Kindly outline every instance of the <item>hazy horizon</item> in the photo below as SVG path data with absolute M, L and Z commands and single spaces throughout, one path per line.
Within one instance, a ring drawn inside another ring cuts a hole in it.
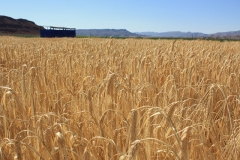
M 135 1 L 137 0 L 127 1 L 128 0 L 114 1 L 107 0 L 99 1 L 97 0 L 81 1 L 74 0 L 69 2 L 61 0 L 54 2 L 45 0 L 39 1 L 34 1 L 26 0 L 22 2 L 14 0 L 10 0 L 4 2 L 1 6 L 0 16 L 1 15 L 9 16 L 16 19 L 21 18 L 27 19 L 33 21 L 38 25 L 49 26 L 72 27 L 79 29 L 126 29 L 131 32 L 167 32 L 171 31 L 192 32 L 199 32 L 208 34 L 220 32 L 236 31 L 240 31 L 240 22 L 239 20 L 240 10 L 239 11 L 240 1 L 234 0 L 224 0 L 220 1 L 216 0 L 209 1 L 205 0 L 199 1 L 181 0 L 183 1 L 171 0 L 167 1 L 161 0 L 157 1 L 151 0 L 147 1 L 141 0 Z

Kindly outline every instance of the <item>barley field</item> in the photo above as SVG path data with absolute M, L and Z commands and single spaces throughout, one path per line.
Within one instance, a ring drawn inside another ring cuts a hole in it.
M 184 160 L 192 159 L 219 160 L 235 160 L 240 159 L 240 42 L 224 42 L 197 40 L 170 40 L 85 38 L 79 39 L 60 38 L 48 39 L 32 38 L 0 37 L 0 160 L 31 160 L 35 159 L 44 160 L 157 160 L 171 160 L 175 159 Z

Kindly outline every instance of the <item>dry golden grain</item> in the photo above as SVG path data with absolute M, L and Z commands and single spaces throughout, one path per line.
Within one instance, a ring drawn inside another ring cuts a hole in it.
M 167 40 L 135 39 L 73 38 L 35 39 L 1 36 L 0 41 L 0 129 L 0 157 L 7 159 L 112 159 L 136 159 L 140 160 L 151 159 L 237 159 L 240 155 L 239 131 L 240 107 L 239 99 L 240 65 L 240 41 L 225 42 L 198 40 Z
M 20 137 L 18 136 L 16 137 L 15 146 L 15 150 L 17 159 L 22 160 L 23 159 L 21 146 Z
M 137 136 L 137 124 L 138 120 L 137 122 L 138 118 L 137 120 L 138 115 L 138 111 L 136 110 L 135 109 L 132 113 L 132 121 L 131 125 L 130 138 L 130 143 L 131 143 L 136 140 Z
M 190 129 L 192 128 L 188 127 L 186 128 L 185 128 L 182 134 L 181 140 L 182 142 L 182 159 L 186 160 L 190 159 L 188 157 L 188 146 L 190 134 Z
M 53 143 L 52 133 L 50 128 L 49 128 L 45 131 L 44 136 L 44 142 L 46 146 L 46 147 L 51 154 L 51 152 L 54 146 Z

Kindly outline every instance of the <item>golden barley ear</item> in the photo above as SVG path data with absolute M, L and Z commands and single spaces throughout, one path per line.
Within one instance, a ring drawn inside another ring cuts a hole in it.
M 66 149 L 66 144 L 65 139 L 62 133 L 58 132 L 56 133 L 59 146 L 58 150 L 59 148 L 59 154 L 61 159 L 66 160 L 68 159 L 68 155 Z
M 128 149 L 128 153 L 127 160 L 131 160 L 135 158 L 137 155 L 138 150 L 140 146 L 139 142 L 140 144 L 140 142 L 141 141 L 137 140 L 133 142 L 129 150 Z
M 19 135 L 17 135 L 15 142 L 15 150 L 17 159 L 22 160 L 23 160 L 21 147 L 21 143 Z
M 54 146 L 53 144 L 53 140 L 52 133 L 50 128 L 49 128 L 45 131 L 44 138 L 44 142 L 48 151 L 51 153 L 52 150 Z
M 138 111 L 136 110 L 134 110 L 132 114 L 132 119 L 131 130 L 130 134 L 131 138 L 130 139 L 130 143 L 131 143 L 136 140 L 137 136 L 137 122 L 138 118 L 137 120 L 138 115 Z
M 4 156 L 2 152 L 2 147 L 0 147 L 0 160 L 4 160 Z
M 191 128 L 190 127 L 186 127 L 188 128 L 185 128 L 182 134 L 181 140 L 182 144 L 182 155 L 181 155 L 183 160 L 188 160 L 189 159 L 188 156 L 188 145 L 190 136 L 190 132 Z
M 84 151 L 84 160 L 90 160 L 91 157 L 88 151 Z

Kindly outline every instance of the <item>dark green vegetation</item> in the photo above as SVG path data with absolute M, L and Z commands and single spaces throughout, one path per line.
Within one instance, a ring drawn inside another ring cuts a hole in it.
M 162 39 L 163 40 L 200 40 L 215 41 L 225 42 L 225 41 L 229 42 L 234 41 L 240 41 L 240 39 L 227 39 L 211 38 L 169 38 L 153 37 L 140 37 L 142 36 L 136 37 L 116 37 L 112 36 L 114 37 L 110 36 L 109 37 L 107 36 L 77 36 L 77 38 L 106 38 L 121 39 L 129 39 L 127 38 L 134 39 L 145 39 L 158 40 Z

